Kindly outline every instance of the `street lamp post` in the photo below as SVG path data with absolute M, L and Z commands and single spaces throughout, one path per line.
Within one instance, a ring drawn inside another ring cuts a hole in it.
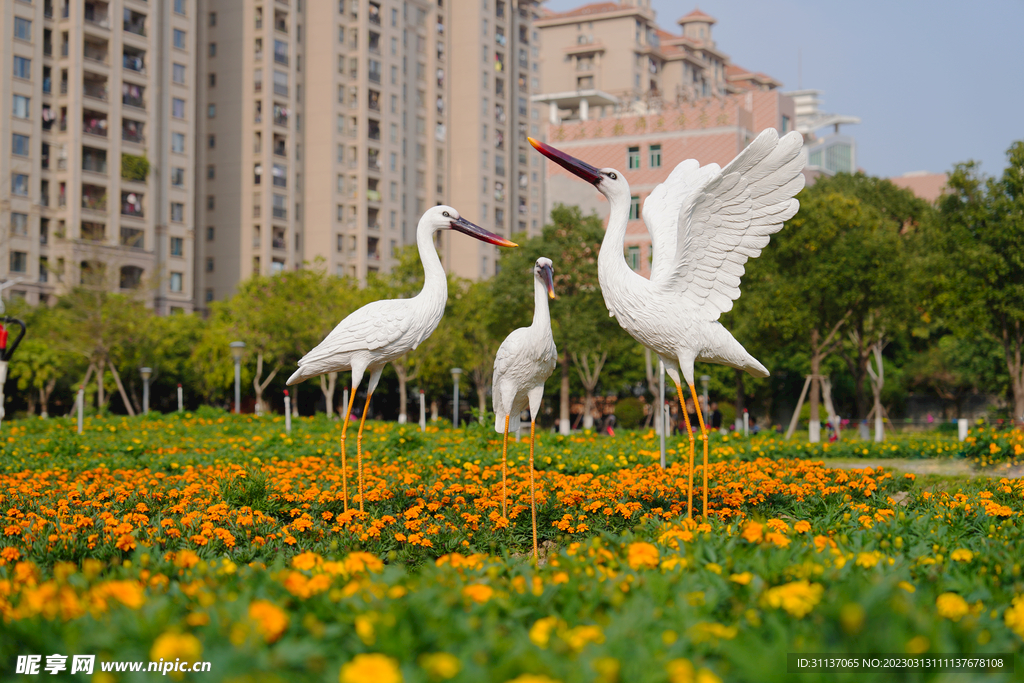
M 709 382 L 711 378 L 707 375 L 702 375 L 700 378 L 702 384 L 704 403 L 703 409 L 705 426 L 710 424 L 710 414 L 708 390 Z
M 230 347 L 234 362 L 235 384 L 235 414 L 240 414 L 240 365 L 245 346 L 245 342 L 241 341 L 230 342 Z
M 452 368 L 451 372 L 454 384 L 454 395 L 453 418 L 453 427 L 458 429 L 459 423 L 459 378 L 463 371 L 461 368 Z
M 149 411 L 149 398 L 150 394 L 149 387 L 149 383 L 152 372 L 152 369 L 148 367 L 144 367 L 139 370 L 143 381 L 143 414 L 147 414 Z

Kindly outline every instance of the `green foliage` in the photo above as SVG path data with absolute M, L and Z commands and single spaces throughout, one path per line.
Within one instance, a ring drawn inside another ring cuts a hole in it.
M 644 411 L 643 404 L 638 398 L 632 397 L 628 397 L 619 400 L 616 404 L 615 411 L 615 415 L 619 426 L 625 429 L 629 429 L 637 427 L 644 420 Z
M 144 182 L 148 176 L 150 169 L 150 163 L 148 159 L 145 155 L 139 156 L 123 153 L 121 154 L 121 176 L 126 179 Z

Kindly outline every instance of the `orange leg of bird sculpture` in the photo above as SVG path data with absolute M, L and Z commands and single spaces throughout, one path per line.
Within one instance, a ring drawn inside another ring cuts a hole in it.
M 703 419 L 703 415 L 694 385 L 690 384 L 689 386 L 697 414 L 703 441 L 703 462 L 702 481 L 703 485 L 702 494 L 702 516 L 706 522 L 708 518 L 708 487 L 709 483 L 708 460 L 708 433 Z
M 685 422 L 687 434 L 689 441 L 688 487 L 688 517 L 692 519 L 692 503 L 693 481 L 693 475 L 695 451 L 695 442 L 688 415 L 686 408 L 681 386 L 676 382 L 677 395 Z
M 346 450 L 346 434 L 352 408 L 354 403 L 356 390 L 353 387 L 347 408 L 342 429 L 341 442 L 342 475 L 343 481 L 343 511 L 347 512 L 348 508 L 347 483 Z
M 363 469 L 361 447 L 363 430 L 367 412 L 368 412 L 369 403 L 372 396 L 372 391 L 368 391 L 367 397 L 364 406 L 357 435 L 357 459 L 358 479 L 359 501 L 359 507 L 361 514 L 364 510 Z
M 539 559 L 537 539 L 536 507 L 535 498 L 534 465 L 535 423 L 531 415 L 530 454 L 529 461 L 530 475 L 531 495 L 533 546 L 534 558 L 535 562 Z
M 502 516 L 507 519 L 507 514 L 506 501 L 507 497 L 506 490 L 506 474 L 507 452 L 509 430 L 510 416 L 507 414 L 505 421 L 503 444 L 502 473 Z

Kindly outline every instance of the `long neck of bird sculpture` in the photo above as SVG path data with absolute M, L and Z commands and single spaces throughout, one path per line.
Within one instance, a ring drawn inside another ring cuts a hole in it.
M 629 216 L 630 198 L 627 191 L 624 195 L 616 194 L 609 197 L 610 213 L 605 235 L 601 247 L 598 259 L 599 273 L 603 289 L 606 281 L 616 281 L 622 283 L 630 282 L 635 278 L 641 278 L 626 264 L 623 252 L 627 221 Z
M 550 334 L 551 325 L 549 309 L 549 299 L 546 287 L 539 277 L 535 277 L 534 281 L 535 307 L 532 328 L 542 333 L 546 332 Z
M 433 230 L 428 226 L 420 224 L 417 230 L 417 245 L 419 254 L 424 270 L 424 285 L 419 296 L 434 299 L 439 299 L 445 303 L 447 299 L 447 281 L 446 276 L 433 242 Z

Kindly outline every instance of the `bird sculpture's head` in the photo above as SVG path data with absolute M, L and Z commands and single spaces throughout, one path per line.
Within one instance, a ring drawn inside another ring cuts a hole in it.
M 443 229 L 453 229 L 485 242 L 499 246 L 512 247 L 518 246 L 517 244 L 468 221 L 460 216 L 457 210 L 449 206 L 439 205 L 432 208 L 425 212 L 419 224 L 428 226 L 432 232 Z
M 553 287 L 553 265 L 551 260 L 545 257 L 541 257 L 536 261 L 534 269 L 534 275 L 546 289 L 550 299 L 556 298 Z
M 592 184 L 603 194 L 610 199 L 616 196 L 629 197 L 629 187 L 627 182 L 620 172 L 612 168 L 605 168 L 599 169 L 583 161 L 532 138 L 527 138 L 532 146 L 545 156 L 578 177 Z

